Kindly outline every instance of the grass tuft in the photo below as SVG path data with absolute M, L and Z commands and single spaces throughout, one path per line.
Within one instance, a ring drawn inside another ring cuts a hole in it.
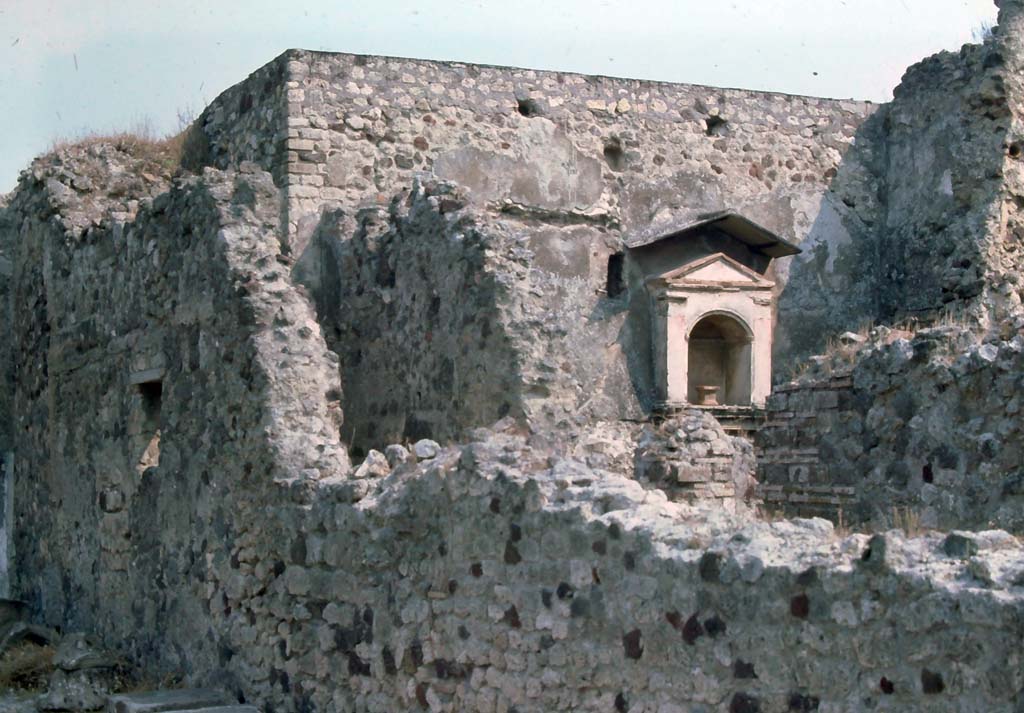
M 53 661 L 56 652 L 53 647 L 43 646 L 27 641 L 10 648 L 0 659 L 0 690 L 40 691 L 46 689 L 50 675 L 54 669 Z
M 86 130 L 72 136 L 58 137 L 51 142 L 48 154 L 72 149 L 108 144 L 133 157 L 150 163 L 166 174 L 171 174 L 180 168 L 193 171 L 205 164 L 206 150 L 202 132 L 196 128 L 194 113 L 189 109 L 178 111 L 178 131 L 161 137 L 148 119 L 138 120 L 123 130 L 104 131 Z

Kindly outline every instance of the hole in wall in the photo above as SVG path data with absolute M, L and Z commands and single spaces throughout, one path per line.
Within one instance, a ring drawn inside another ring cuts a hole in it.
M 609 298 L 615 298 L 625 292 L 624 271 L 624 254 L 620 252 L 611 255 L 608 259 L 606 281 L 606 293 Z
M 608 166 L 614 171 L 622 171 L 625 167 L 625 156 L 620 139 L 613 137 L 605 142 L 603 153 L 604 158 Z
M 542 111 L 540 105 L 535 100 L 528 98 L 519 98 L 517 101 L 517 110 L 520 115 L 529 118 L 542 115 Z
M 716 115 L 711 115 L 706 118 L 705 123 L 706 129 L 705 133 L 709 136 L 721 136 L 726 133 L 728 124 L 727 120 L 720 116 Z
M 140 454 L 136 468 L 140 475 L 145 471 L 150 468 L 159 466 L 160 453 L 162 393 L 162 381 L 156 380 L 137 384 L 141 407 L 139 422 L 138 451 Z
M 923 482 L 928 483 L 933 483 L 934 479 L 933 471 L 931 463 L 926 463 L 922 469 L 922 478 Z
M 141 399 L 144 413 L 147 419 L 158 419 L 160 413 L 162 398 L 162 381 L 153 381 L 139 384 L 138 389 Z
M 1020 144 L 1014 141 L 1008 148 L 1008 155 L 1012 158 L 1019 158 L 1022 153 L 1022 148 Z

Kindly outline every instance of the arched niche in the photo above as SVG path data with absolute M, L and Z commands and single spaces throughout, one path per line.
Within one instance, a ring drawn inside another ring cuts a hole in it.
M 740 318 L 726 313 L 716 312 L 699 317 L 688 333 L 687 344 L 688 349 L 687 400 L 690 404 L 750 406 L 751 402 L 752 386 L 752 331 Z

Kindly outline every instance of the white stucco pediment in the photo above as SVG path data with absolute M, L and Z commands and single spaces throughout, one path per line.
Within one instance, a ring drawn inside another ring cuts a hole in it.
M 682 286 L 689 284 L 718 284 L 735 286 L 764 287 L 771 287 L 773 283 L 757 273 L 722 253 L 716 253 L 674 269 L 657 277 L 656 281 Z
M 647 285 L 654 304 L 652 332 L 655 373 L 659 396 L 664 404 L 723 404 L 729 406 L 763 406 L 771 388 L 772 300 L 773 283 L 754 270 L 722 253 L 712 253 L 648 278 Z

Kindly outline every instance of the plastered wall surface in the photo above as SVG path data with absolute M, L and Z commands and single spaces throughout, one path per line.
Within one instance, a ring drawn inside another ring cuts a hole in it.
M 556 281 L 561 286 L 583 279 L 626 241 L 690 222 L 700 214 L 729 207 L 798 242 L 808 238 L 824 261 L 809 261 L 803 268 L 821 278 L 796 283 L 786 309 L 800 310 L 803 326 L 813 319 L 844 325 L 863 309 L 859 267 L 848 243 L 873 229 L 879 179 L 868 166 L 882 149 L 874 123 L 864 124 L 878 107 L 867 103 L 529 70 L 291 50 L 215 101 L 199 120 L 220 166 L 232 158 L 252 160 L 252 145 L 279 146 L 254 137 L 287 135 L 287 153 L 258 157 L 286 192 L 289 249 L 304 256 L 324 210 L 341 207 L 349 214 L 342 240 L 354 231 L 357 207 L 386 204 L 416 176 L 454 181 L 467 189 L 473 202 L 525 220 L 539 246 L 566 256 Z M 259 97 L 269 77 L 281 77 L 286 84 L 287 128 L 276 109 L 253 110 L 245 97 Z M 805 353 L 816 346 L 811 332 L 783 323 L 779 353 Z M 317 248 L 298 264 L 300 277 L 321 271 L 315 263 L 324 253 Z M 834 304 L 821 307 L 821 279 Z M 776 277 L 782 290 L 789 267 L 781 265 Z

